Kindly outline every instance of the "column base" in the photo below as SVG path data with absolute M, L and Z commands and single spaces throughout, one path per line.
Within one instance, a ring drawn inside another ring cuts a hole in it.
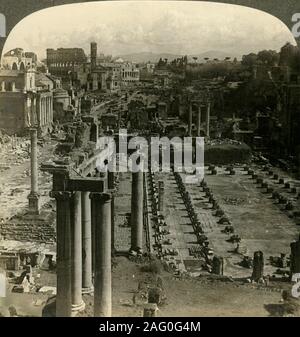
M 143 253 L 142 249 L 138 248 L 130 248 L 129 253 L 129 254 L 133 256 L 138 255 L 142 255 Z
M 85 302 L 83 301 L 79 304 L 72 304 L 72 316 L 75 316 L 77 312 L 82 311 L 85 309 Z
M 40 211 L 39 198 L 39 194 L 35 193 L 31 193 L 28 195 L 29 205 L 29 214 L 35 215 L 39 215 Z
M 92 286 L 90 287 L 83 287 L 82 290 L 82 294 L 89 294 L 94 292 L 94 287 Z

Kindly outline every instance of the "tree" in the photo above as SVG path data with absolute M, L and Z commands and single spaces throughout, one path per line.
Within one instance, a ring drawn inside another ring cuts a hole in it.
M 257 55 L 255 53 L 251 53 L 247 55 L 243 55 L 242 60 L 242 65 L 247 67 L 251 67 L 256 64 L 257 60 Z
M 257 60 L 261 62 L 263 64 L 270 66 L 275 66 L 279 61 L 279 55 L 276 51 L 272 50 L 262 50 L 264 51 L 260 51 L 257 55 Z
M 294 71 L 300 71 L 300 51 L 299 47 L 295 46 L 288 42 L 281 48 L 280 55 L 279 65 L 283 66 L 287 66 L 291 67 Z
M 163 58 L 160 58 L 157 65 L 158 68 L 162 68 L 165 64 L 163 60 L 161 59 Z

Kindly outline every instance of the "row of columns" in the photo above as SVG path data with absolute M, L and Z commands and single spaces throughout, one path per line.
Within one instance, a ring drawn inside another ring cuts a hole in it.
M 208 102 L 206 108 L 206 136 L 209 137 L 210 135 L 210 112 L 211 104 L 212 103 Z M 192 107 L 193 106 L 191 102 L 190 101 L 189 108 L 188 127 L 188 134 L 191 138 L 192 134 L 193 114 Z M 197 116 L 197 137 L 200 137 L 201 123 L 202 113 L 201 108 L 201 104 L 198 104 L 197 107 L 198 107 Z
M 108 192 L 52 191 L 51 195 L 56 199 L 57 207 L 57 287 L 56 316 L 61 317 L 72 316 L 76 311 L 83 310 L 85 305 L 81 294 L 94 291 L 94 317 L 111 317 L 112 305 L 111 272 L 111 256 L 114 249 L 114 195 L 113 191 L 114 181 L 114 173 L 108 173 Z M 131 251 L 142 253 L 143 245 L 143 172 L 132 173 L 131 225 Z
M 41 126 L 44 126 L 52 123 L 53 119 L 53 105 L 52 96 L 48 96 L 44 97 L 40 96 L 39 105 L 39 122 Z
M 94 289 L 94 315 L 97 317 L 107 317 L 111 316 L 111 193 L 83 192 L 56 191 L 51 194 L 56 199 L 57 219 L 57 288 L 56 311 L 57 317 L 68 317 L 79 311 L 84 309 L 85 305 L 82 298 L 82 293 L 92 292 Z M 93 269 L 94 271 L 94 283 L 93 280 Z M 94 235 L 92 239 L 92 231 Z

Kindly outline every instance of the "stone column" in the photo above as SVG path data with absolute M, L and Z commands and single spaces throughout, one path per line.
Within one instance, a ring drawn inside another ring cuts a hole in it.
M 48 110 L 47 101 L 47 97 L 45 97 L 44 105 L 45 109 L 45 123 L 47 126 L 48 122 Z
M 38 182 L 38 168 L 37 147 L 37 129 L 30 129 L 31 145 L 31 191 L 28 197 L 29 203 L 29 213 L 31 214 L 38 215 L 39 213 L 39 203 Z
M 115 186 L 114 179 L 114 172 L 112 172 L 108 171 L 108 188 L 111 192 L 111 246 L 112 252 L 113 254 L 115 250 L 114 241 L 114 214 L 114 190 Z
M 197 122 L 197 137 L 200 137 L 201 123 L 201 106 L 199 103 L 198 107 Z
M 42 103 L 42 97 L 40 96 L 39 100 L 39 104 L 40 118 L 40 126 L 43 126 L 43 118 Z
M 91 193 L 92 211 L 92 221 L 94 221 L 95 237 L 95 252 L 94 275 L 94 317 L 110 317 L 112 308 L 111 262 L 111 195 L 108 193 Z
M 44 104 L 45 108 L 45 124 L 48 125 L 48 109 L 47 102 L 48 104 L 48 99 L 46 96 L 45 98 Z
M 93 291 L 92 274 L 92 239 L 91 216 L 91 203 L 89 197 L 89 192 L 81 192 L 81 209 L 82 231 L 82 293 L 89 293 Z
M 51 96 L 49 96 L 48 99 L 48 118 L 49 118 L 48 122 L 51 126 L 52 119 L 51 121 Z
M 141 252 L 143 247 L 143 172 L 140 171 L 132 173 L 132 184 L 131 207 L 131 251 Z
M 53 122 L 53 96 L 51 96 L 50 99 L 50 110 L 51 118 L 51 122 Z
M 254 251 L 253 266 L 252 280 L 253 280 L 257 282 L 262 278 L 263 278 L 264 268 L 264 257 L 262 252 L 261 251 L 257 251 L 255 253 Z
M 192 104 L 190 101 L 189 106 L 189 110 L 188 125 L 188 136 L 192 136 Z
M 210 135 L 210 102 L 207 103 L 206 118 L 206 136 L 209 137 Z
M 82 299 L 82 239 L 81 216 L 81 192 L 75 192 L 72 204 L 72 213 L 71 211 L 72 219 L 71 223 L 72 253 L 71 255 L 72 259 L 72 276 L 71 280 L 72 284 L 72 311 L 75 312 L 83 310 L 85 308 L 85 304 Z
M 56 198 L 56 217 L 57 239 L 57 263 L 56 267 L 57 275 L 57 284 L 56 307 L 56 317 L 71 317 L 72 307 L 71 284 L 71 211 L 73 192 L 51 192 L 51 197 Z
M 163 212 L 164 206 L 164 183 L 163 181 L 159 181 L 158 184 L 158 210 L 161 212 Z
M 293 274 L 300 273 L 300 236 L 298 240 L 299 241 L 295 241 L 290 244 L 291 250 L 290 261 L 290 265 L 291 277 Z

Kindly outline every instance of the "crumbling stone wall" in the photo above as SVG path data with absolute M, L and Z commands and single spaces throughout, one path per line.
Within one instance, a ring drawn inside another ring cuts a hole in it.
M 242 163 L 250 161 L 251 151 L 250 147 L 245 144 L 233 145 L 235 144 L 221 144 L 219 145 L 205 145 L 205 152 L 204 154 L 205 158 L 205 162 L 209 164 L 222 165 L 234 163 Z
M 0 223 L 0 236 L 6 240 L 29 241 L 37 242 L 42 243 L 56 243 L 56 230 L 54 222 L 50 220 L 46 221 L 16 221 L 11 220 L 7 222 Z

